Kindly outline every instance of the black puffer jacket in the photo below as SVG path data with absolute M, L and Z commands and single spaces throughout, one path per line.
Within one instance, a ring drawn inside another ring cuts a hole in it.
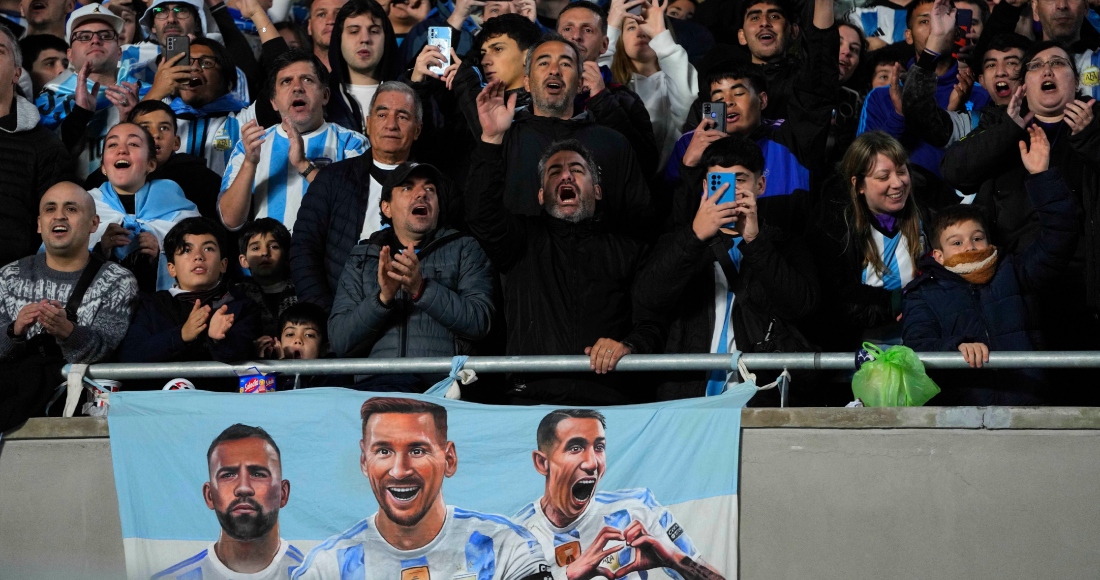
M 929 256 L 921 262 L 921 274 L 905 288 L 903 338 L 905 345 L 919 352 L 939 351 L 955 352 L 962 343 L 983 343 L 992 351 L 1027 351 L 1041 349 L 1043 344 L 1038 317 L 1037 291 L 1057 279 L 1068 264 L 1077 245 L 1077 219 L 1069 190 L 1056 168 L 1027 178 L 1024 185 L 1038 210 L 1041 228 L 1037 238 L 1023 253 L 1000 255 L 993 278 L 986 284 L 976 285 L 949 271 Z M 1038 369 L 931 373 L 943 389 L 949 390 L 946 397 L 956 404 L 1037 404 L 1037 388 L 1045 385 L 1044 373 Z
M 596 219 L 575 224 L 543 214 L 536 217 L 513 215 L 506 210 L 504 202 L 505 163 L 503 146 L 479 143 L 473 154 L 471 177 L 466 190 L 467 224 L 502 275 L 508 338 L 507 355 L 582 354 L 600 338 L 609 338 L 629 344 L 638 355 L 659 352 L 663 345 L 663 330 L 651 290 L 671 283 L 645 268 L 646 245 L 631 237 L 607 232 Z M 513 377 L 513 397 L 522 401 L 570 404 L 616 404 L 640 399 L 635 378 L 617 373 L 602 375 L 587 373 L 566 375 L 532 375 Z
M 1080 239 L 1074 259 L 1067 270 L 1040 298 L 1050 349 L 1088 349 L 1100 347 L 1097 316 L 1100 311 L 1100 169 L 1100 104 L 1093 108 L 1096 119 L 1079 134 L 1073 135 L 1065 123 L 1044 127 L 1051 145 L 1050 166 L 1059 170 L 1071 191 L 1076 208 Z M 1028 175 L 1021 162 L 1017 142 L 1029 140 L 1028 134 L 1009 118 L 1006 112 L 998 109 L 982 118 L 977 129 L 947 150 L 941 164 L 943 177 L 963 191 L 978 191 L 974 204 L 982 206 L 990 220 L 992 241 L 1006 254 L 1021 254 L 1038 238 L 1039 216 L 1023 186 Z
M 36 253 L 42 241 L 36 230 L 39 200 L 48 188 L 61 181 L 74 179 L 72 161 L 63 144 L 53 133 L 38 124 L 40 118 L 37 108 L 23 97 L 15 96 L 10 114 L 0 119 L 0 264 L 8 264 L 28 255 Z

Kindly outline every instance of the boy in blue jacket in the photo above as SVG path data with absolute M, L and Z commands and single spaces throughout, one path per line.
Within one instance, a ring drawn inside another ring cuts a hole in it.
M 1049 168 L 1050 144 L 1043 130 L 1036 125 L 1029 126 L 1030 147 L 1019 141 L 1020 155 L 1030 176 L 1024 185 L 1039 216 L 1041 228 L 1038 239 L 1023 254 L 1002 256 L 990 242 L 980 209 L 962 204 L 942 210 L 935 218 L 930 241 L 934 250 L 921 261 L 921 274 L 905 288 L 903 342 L 916 351 L 960 351 L 972 368 L 980 368 L 988 359 L 989 350 L 1028 351 L 1042 348 L 1035 298 L 1037 290 L 1054 279 L 1069 263 L 1077 248 L 1077 214 L 1070 191 L 1058 170 Z M 944 391 L 930 403 L 944 405 L 1031 405 L 1043 403 L 1044 374 L 1037 369 L 974 372 L 970 371 L 942 372 L 932 375 Z
M 118 351 L 121 362 L 179 362 L 202 361 L 236 362 L 253 356 L 253 343 L 260 335 L 260 307 L 236 289 L 228 290 L 224 278 L 229 259 L 223 257 L 216 224 L 207 218 L 194 217 L 182 220 L 170 229 L 164 240 L 164 251 L 169 260 L 167 268 L 170 275 L 176 279 L 176 286 L 144 298 Z M 212 390 L 237 390 L 238 381 L 234 378 L 228 380 L 208 379 L 198 386 Z M 144 385 L 126 384 L 125 388 L 160 387 L 151 383 Z

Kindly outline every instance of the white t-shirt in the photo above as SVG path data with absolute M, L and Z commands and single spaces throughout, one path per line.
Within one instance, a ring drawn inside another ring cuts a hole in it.
M 360 235 L 360 240 L 367 239 L 375 232 L 382 228 L 381 220 L 380 199 L 382 191 L 382 184 L 378 183 L 372 174 L 370 181 L 370 190 L 363 228 Z M 377 161 L 373 161 L 374 165 L 383 170 L 392 171 L 399 166 L 381 163 Z
M 345 84 L 344 86 L 348 92 L 358 103 L 364 118 L 364 124 L 369 114 L 371 101 L 379 86 L 378 84 L 370 85 L 359 85 Z
M 376 514 L 361 521 L 345 532 L 330 538 L 310 551 L 304 562 L 293 574 L 293 579 L 344 580 L 520 580 L 532 577 L 548 580 L 550 572 L 538 541 L 524 528 L 499 515 L 483 514 L 447 505 L 447 515 L 442 529 L 430 543 L 420 549 L 404 551 L 393 547 L 378 532 L 375 523 Z
M 540 498 L 527 506 L 512 519 L 530 530 L 541 543 L 555 580 L 565 580 L 567 565 L 577 559 L 591 544 L 606 525 L 622 531 L 635 520 L 641 522 L 648 534 L 670 549 L 683 553 L 697 562 L 701 562 L 700 555 L 688 536 L 669 511 L 658 503 L 649 489 L 640 488 L 608 492 L 597 492 L 583 513 L 567 527 L 559 528 L 549 521 L 542 510 Z M 601 565 L 613 571 L 628 564 L 633 560 L 632 548 L 628 547 L 608 556 Z M 679 573 L 666 569 L 650 569 L 645 574 L 631 573 L 624 580 L 642 580 L 648 578 L 669 578 L 681 580 Z
M 250 574 L 234 572 L 224 565 L 217 557 L 213 543 L 200 553 L 153 576 L 153 580 L 167 579 L 178 580 L 287 580 L 294 569 L 300 565 L 303 559 L 302 553 L 285 540 L 280 540 L 280 547 L 271 562 L 264 570 Z

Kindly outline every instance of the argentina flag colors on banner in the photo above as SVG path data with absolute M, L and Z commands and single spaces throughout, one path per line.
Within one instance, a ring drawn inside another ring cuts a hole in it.
M 388 395 L 324 388 L 256 395 L 210 393 L 198 391 L 113 393 L 108 421 L 128 577 L 132 579 L 301 578 L 392 580 L 554 580 L 625 577 L 631 580 L 731 579 L 737 576 L 740 410 L 757 389 L 744 383 L 719 396 L 655 404 L 587 409 L 490 406 L 418 395 Z

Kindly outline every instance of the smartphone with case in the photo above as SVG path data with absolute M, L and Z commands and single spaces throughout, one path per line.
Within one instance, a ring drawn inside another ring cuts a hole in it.
M 715 122 L 713 129 L 726 134 L 726 105 L 722 102 L 707 102 L 702 104 L 702 118 L 711 120 Z
M 730 185 L 721 195 L 715 204 L 720 204 L 732 202 L 736 200 L 737 173 L 727 172 L 708 172 L 706 178 L 707 194 L 708 198 L 717 194 L 724 184 Z M 728 228 L 737 230 L 735 226 L 736 222 L 731 221 L 726 224 Z
M 642 5 L 638 5 L 628 10 L 627 13 L 630 14 L 637 16 L 642 16 Z
M 168 36 L 165 40 L 165 62 L 169 61 L 177 55 L 181 53 L 185 55 L 176 66 L 190 66 L 190 58 L 189 54 L 190 40 L 189 36 Z
M 444 71 L 451 63 L 452 29 L 448 26 L 434 26 L 428 28 L 428 45 L 437 46 L 441 52 L 444 60 L 443 64 L 439 66 L 432 66 L 428 70 L 438 75 L 443 75 Z
M 954 43 L 955 47 L 953 57 L 958 58 L 959 51 L 970 43 L 967 37 L 972 32 L 973 22 L 973 12 L 969 9 L 960 8 L 956 10 L 956 21 L 957 31 L 956 38 Z

